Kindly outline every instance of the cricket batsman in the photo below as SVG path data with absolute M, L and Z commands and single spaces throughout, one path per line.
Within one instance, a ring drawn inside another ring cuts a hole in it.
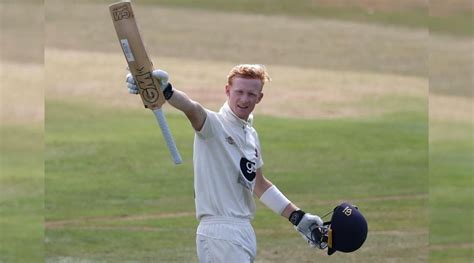
M 168 80 L 169 76 L 165 71 L 155 70 L 152 74 L 160 83 L 165 98 L 168 103 L 185 114 L 195 131 L 193 155 L 195 200 L 196 216 L 199 222 L 196 234 L 197 255 L 200 262 L 205 263 L 233 262 L 238 263 L 254 262 L 257 252 L 256 237 L 251 222 L 255 214 L 254 195 L 271 210 L 289 220 L 310 246 L 325 249 L 328 245 L 332 253 L 337 249 L 336 243 L 332 246 L 332 241 L 336 242 L 336 236 L 331 236 L 337 230 L 328 228 L 319 216 L 305 212 L 293 203 L 269 180 L 263 174 L 263 162 L 259 137 L 252 125 L 253 117 L 252 113 L 257 104 L 264 98 L 263 87 L 270 79 L 264 65 L 242 64 L 232 68 L 228 74 L 225 88 L 226 100 L 218 112 L 211 111 L 189 97 L 183 92 L 174 88 Z M 339 206 L 334 209 L 333 219 L 340 214 L 348 218 L 337 218 L 338 225 L 347 226 L 346 221 L 350 221 L 358 231 L 355 235 L 363 237 L 358 239 L 356 244 L 351 244 L 354 238 L 347 239 L 343 232 L 338 233 L 343 236 L 339 247 L 348 246 L 348 251 L 357 249 L 365 239 L 364 228 L 360 231 L 361 214 L 349 204 L 343 204 L 348 207 L 344 213 L 336 213 Z M 126 79 L 129 92 L 137 95 L 138 89 L 133 78 L 129 73 Z M 347 216 L 347 209 L 351 209 L 351 214 Z M 365 222 L 365 236 L 368 228 Z

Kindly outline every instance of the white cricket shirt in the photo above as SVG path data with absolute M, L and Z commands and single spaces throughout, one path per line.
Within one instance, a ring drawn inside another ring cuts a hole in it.
M 253 196 L 253 189 L 255 185 L 256 170 L 263 166 L 258 135 L 251 123 L 238 118 L 232 111 L 226 101 L 218 113 L 206 109 L 207 116 L 201 131 L 196 132 L 194 142 L 194 182 L 196 215 L 199 220 L 204 216 L 221 216 L 252 219 L 255 213 L 255 204 Z

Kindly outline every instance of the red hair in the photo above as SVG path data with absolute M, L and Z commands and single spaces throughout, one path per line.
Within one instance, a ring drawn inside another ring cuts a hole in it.
M 264 65 L 256 64 L 241 64 L 232 68 L 227 77 L 227 81 L 230 86 L 232 83 L 233 78 L 238 77 L 252 79 L 257 79 L 261 80 L 262 84 L 262 87 L 267 82 L 271 80 L 268 74 Z

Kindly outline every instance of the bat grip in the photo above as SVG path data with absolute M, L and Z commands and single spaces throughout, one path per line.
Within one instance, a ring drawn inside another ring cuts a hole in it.
M 156 108 L 158 109 L 153 109 L 154 114 L 159 125 L 170 152 L 173 158 L 175 164 L 180 164 L 182 163 L 182 159 L 174 141 L 164 115 L 164 113 L 161 108 Z

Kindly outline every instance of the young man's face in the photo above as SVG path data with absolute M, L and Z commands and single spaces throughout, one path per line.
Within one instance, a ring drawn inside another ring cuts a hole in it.
M 231 85 L 226 85 L 226 93 L 228 98 L 228 102 L 231 109 L 235 115 L 244 120 L 247 120 L 249 116 L 255 108 L 255 105 L 259 103 L 263 97 L 262 88 L 262 81 L 259 79 L 249 79 L 238 77 L 234 77 Z

